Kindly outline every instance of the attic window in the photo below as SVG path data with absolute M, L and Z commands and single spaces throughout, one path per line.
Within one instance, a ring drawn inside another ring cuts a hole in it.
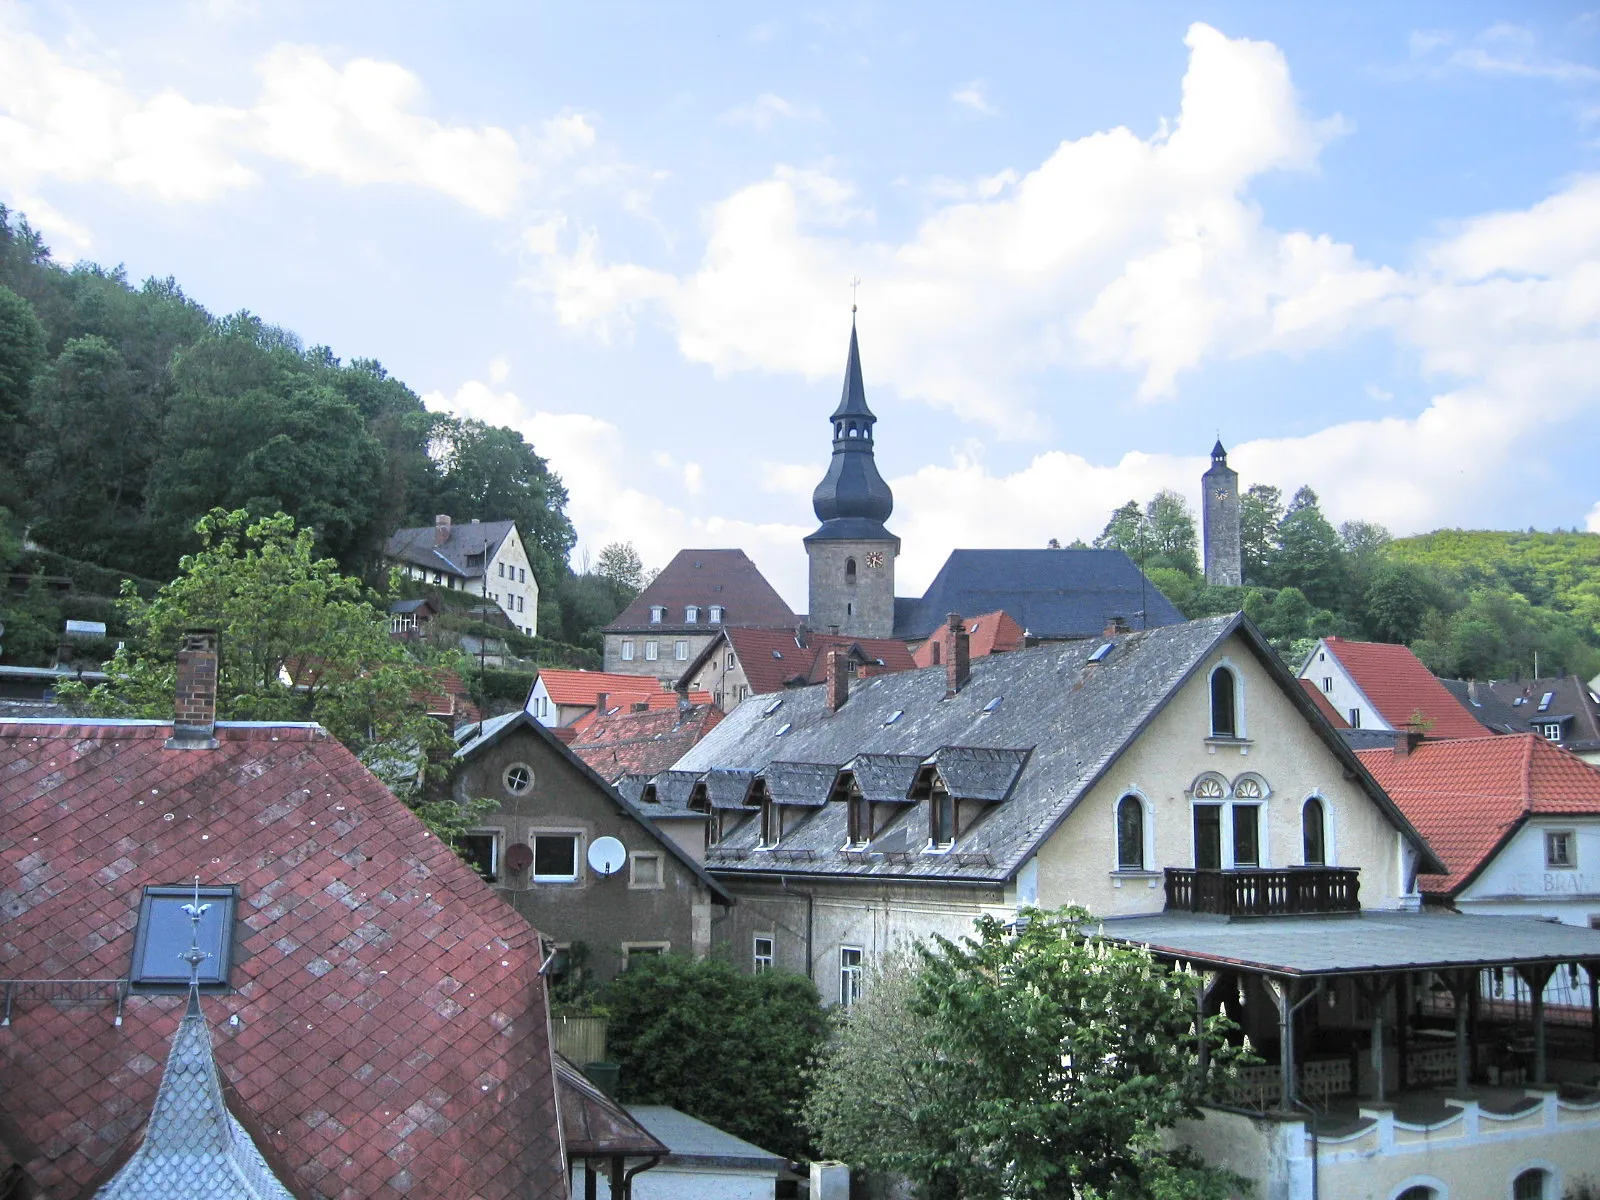
M 979 622 L 974 622 L 968 630 L 969 634 L 974 634 L 978 632 L 979 626 Z
M 780 697 L 770 702 L 763 710 L 762 715 L 766 717 L 773 715 L 779 708 L 784 700 Z
M 1542 712 L 1547 711 L 1554 696 L 1553 690 L 1544 693 L 1538 705 L 1537 711 Z
M 1098 663 L 1103 661 L 1111 652 L 1114 648 L 1114 643 L 1108 642 L 1099 646 L 1088 658 L 1088 662 L 1093 663 Z
M 792 727 L 792 723 L 788 723 L 786 722 L 777 728 L 775 732 L 775 736 L 780 737 L 785 735 Z
M 709 611 L 709 619 L 711 624 L 720 624 L 723 620 L 723 607 L 719 605 L 711 605 Z
M 895 710 L 883 722 L 884 726 L 892 725 L 898 721 L 903 715 L 903 710 Z
M 193 904 L 196 890 L 192 885 L 146 886 L 142 894 L 130 979 L 131 984 L 156 988 L 184 987 L 190 982 L 190 965 L 181 957 L 190 947 L 196 932 L 185 906 Z M 198 926 L 198 946 L 208 957 L 199 964 L 198 981 L 202 986 L 227 987 L 231 968 L 237 889 L 230 887 L 200 887 L 199 898 L 205 909 Z
M 665 610 L 664 606 L 652 606 L 650 610 L 650 623 L 663 623 L 665 616 Z
M 997 696 L 990 700 L 984 707 L 982 711 L 984 715 L 993 714 L 1000 706 L 1004 697 Z

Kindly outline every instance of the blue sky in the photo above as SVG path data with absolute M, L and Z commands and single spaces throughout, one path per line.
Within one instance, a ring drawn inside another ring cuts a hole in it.
M 1169 486 L 1192 495 L 1218 432 L 1247 483 L 1312 484 L 1335 519 L 1372 518 L 1403 534 L 1440 526 L 1600 528 L 1595 426 L 1600 381 L 1600 13 L 1562 4 L 724 5 L 445 5 L 248 3 L 21 5 L 0 3 L 0 199 L 28 214 L 62 256 L 125 263 L 132 276 L 171 274 L 216 313 L 246 307 L 345 357 L 376 357 L 436 406 L 518 426 L 568 481 L 581 552 L 626 537 L 656 566 L 685 544 L 744 546 L 792 602 L 803 607 L 803 537 L 842 370 L 854 276 L 869 399 L 879 416 L 879 462 L 896 489 L 901 591 L 918 591 L 953 545 L 1028 545 L 1095 534 L 1116 504 Z

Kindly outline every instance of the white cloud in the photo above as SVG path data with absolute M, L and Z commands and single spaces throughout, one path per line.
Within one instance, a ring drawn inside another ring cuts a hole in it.
M 765 93 L 750 103 L 736 107 L 722 114 L 719 119 L 722 123 L 747 127 L 763 132 L 768 130 L 781 121 L 813 122 L 822 120 L 822 113 L 817 107 L 797 105 L 775 94 Z
M 1590 532 L 1600 533 L 1600 502 L 1597 502 L 1588 514 L 1586 522 L 1586 529 Z
M 260 169 L 271 160 L 353 186 L 388 184 L 434 191 L 489 217 L 506 218 L 533 184 L 556 191 L 550 168 L 563 166 L 561 187 L 603 185 L 631 172 L 613 162 L 596 161 L 596 130 L 581 113 L 561 113 L 520 137 L 498 126 L 449 123 L 427 114 L 424 85 L 414 73 L 396 63 L 358 57 L 338 64 L 310 46 L 279 45 L 258 62 L 259 92 L 250 107 L 195 102 L 170 88 L 142 96 L 112 67 L 79 54 L 70 59 L 0 14 L 0 186 L 13 195 L 37 191 L 47 180 L 102 181 L 168 202 L 204 202 L 260 183 Z
M 1198 24 L 1187 35 L 1192 57 L 1173 131 L 1142 140 L 1124 127 L 1060 144 L 1044 163 L 1024 173 L 1003 169 L 978 179 L 960 200 L 938 207 L 905 243 L 873 240 L 874 214 L 855 199 L 850 183 L 822 172 L 779 167 L 770 178 L 742 188 L 712 208 L 706 251 L 697 270 L 682 277 L 639 264 L 606 262 L 594 230 L 542 230 L 529 282 L 547 294 L 561 322 L 609 337 L 644 313 L 660 313 L 675 330 L 682 354 L 721 373 L 750 369 L 791 372 L 819 380 L 836 372 L 842 287 L 856 273 L 866 279 L 863 319 L 871 325 L 872 378 L 912 397 L 979 417 L 1008 434 L 1039 429 L 1024 395 L 1027 379 L 1044 369 L 1071 364 L 1111 365 L 1143 372 L 1146 396 L 1170 395 L 1180 374 L 1211 356 L 1253 351 L 1274 338 L 1313 343 L 1327 320 L 1389 286 L 1384 273 L 1361 271 L 1350 249 L 1325 239 L 1273 233 L 1245 194 L 1250 180 L 1266 171 L 1309 168 L 1339 122 L 1310 120 L 1298 108 L 1282 55 L 1270 44 L 1230 39 Z
M 1458 70 L 1494 75 L 1544 80 L 1566 85 L 1586 86 L 1600 82 L 1600 68 L 1556 57 L 1543 51 L 1535 32 L 1509 22 L 1498 22 L 1483 30 L 1463 45 L 1450 33 L 1435 31 L 1413 31 L 1410 40 L 1412 57 L 1440 73 Z
M 958 86 L 952 93 L 950 98 L 952 102 L 984 116 L 996 115 L 1000 110 L 987 99 L 983 80 L 974 79 Z

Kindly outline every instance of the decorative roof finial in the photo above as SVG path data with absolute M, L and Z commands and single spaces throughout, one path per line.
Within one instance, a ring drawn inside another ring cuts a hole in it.
M 181 907 L 191 920 L 192 931 L 190 947 L 177 956 L 190 966 L 190 990 L 189 1007 L 191 1012 L 198 1012 L 199 967 L 213 955 L 200 949 L 198 942 L 199 923 L 212 905 L 200 902 L 200 880 L 198 874 L 194 878 L 194 898 L 192 902 Z
M 861 282 L 859 277 L 853 277 L 851 286 L 852 288 L 852 316 L 854 325 L 854 317 L 857 311 L 857 290 Z

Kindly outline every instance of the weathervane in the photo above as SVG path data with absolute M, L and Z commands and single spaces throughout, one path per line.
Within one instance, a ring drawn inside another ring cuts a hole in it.
M 200 949 L 198 943 L 198 935 L 200 922 L 212 905 L 200 902 L 200 880 L 198 874 L 194 878 L 194 898 L 191 903 L 182 905 L 182 909 L 190 918 L 192 927 L 191 946 L 177 956 L 189 964 L 191 995 L 198 992 L 200 965 L 213 955 Z

